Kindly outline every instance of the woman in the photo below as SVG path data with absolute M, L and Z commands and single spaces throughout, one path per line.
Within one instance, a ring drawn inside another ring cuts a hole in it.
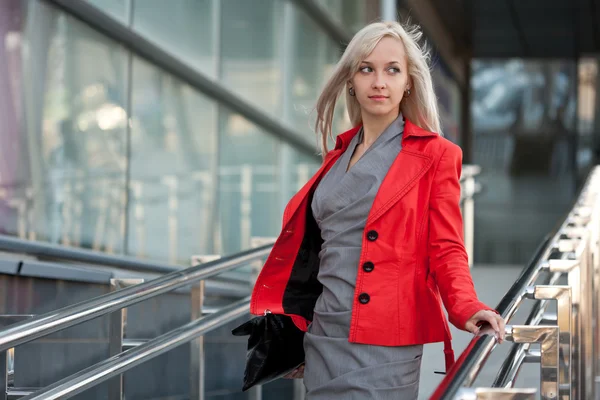
M 260 315 L 267 311 L 290 316 L 298 327 L 304 331 L 305 364 L 287 377 L 304 377 L 308 400 L 357 399 L 417 399 L 422 344 L 443 341 L 447 370 L 454 362 L 449 328 L 440 302 L 445 305 L 451 322 L 459 328 L 477 334 L 480 323 L 490 323 L 501 343 L 504 333 L 504 320 L 476 297 L 462 237 L 462 221 L 459 207 L 461 158 L 461 149 L 441 136 L 436 100 L 426 56 L 417 43 L 422 34 L 416 29 L 406 30 L 396 22 L 370 24 L 355 35 L 326 85 L 317 103 L 317 130 L 322 137 L 324 160 L 320 169 L 290 201 L 284 213 L 282 231 L 256 283 L 251 302 L 251 313 Z M 336 101 L 343 90 L 346 95 L 349 116 L 355 128 L 338 136 L 333 151 L 327 148 Z

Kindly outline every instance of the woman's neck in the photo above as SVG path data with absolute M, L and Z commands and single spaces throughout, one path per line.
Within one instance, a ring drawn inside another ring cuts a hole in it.
M 391 125 L 397 118 L 399 116 L 399 112 L 397 113 L 392 113 L 388 115 L 384 116 L 380 116 L 364 115 L 364 113 L 362 117 L 363 127 L 363 145 L 367 148 L 371 146 L 384 131 L 387 127 Z

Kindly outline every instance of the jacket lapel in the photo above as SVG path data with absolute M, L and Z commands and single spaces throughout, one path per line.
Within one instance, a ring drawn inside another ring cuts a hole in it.
M 284 221 L 289 221 L 290 217 L 296 212 L 302 203 L 314 190 L 321 179 L 339 157 L 342 153 L 342 151 L 336 150 L 332 150 L 319 169 L 312 177 L 298 192 L 290 201 L 284 217 Z
M 366 223 L 371 223 L 382 215 L 404 196 L 419 180 L 429 169 L 433 163 L 433 158 L 426 154 L 403 148 L 395 159 L 379 189 L 375 198 Z
M 429 169 L 433 163 L 433 156 L 416 150 L 414 150 L 414 141 L 420 138 L 435 137 L 439 135 L 421 128 L 406 118 L 404 132 L 402 136 L 402 148 L 398 155 L 392 164 L 387 174 L 378 191 L 369 214 L 367 223 L 371 223 L 382 215 L 403 197 L 419 180 Z
M 433 163 L 433 156 L 414 149 L 413 141 L 422 138 L 439 136 L 437 134 L 423 129 L 405 118 L 405 126 L 402 138 L 402 149 L 391 166 L 376 196 L 367 221 L 369 223 L 380 217 L 405 195 L 429 169 Z M 324 175 L 347 148 L 351 140 L 361 127 L 358 126 L 337 136 L 335 149 L 330 151 L 320 168 L 290 201 L 284 220 L 288 221 L 291 216 L 295 213 L 303 202 L 314 190 Z

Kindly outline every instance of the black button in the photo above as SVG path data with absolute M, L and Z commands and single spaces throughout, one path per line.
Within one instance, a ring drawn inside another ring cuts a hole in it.
M 367 239 L 370 241 L 374 241 L 378 238 L 378 234 L 377 231 L 373 230 L 369 230 L 367 234 Z
M 374 264 L 372 262 L 368 261 L 363 264 L 363 270 L 366 272 L 372 272 L 374 268 Z
M 361 293 L 358 298 L 360 303 L 363 304 L 367 304 L 370 300 L 370 296 L 366 293 Z

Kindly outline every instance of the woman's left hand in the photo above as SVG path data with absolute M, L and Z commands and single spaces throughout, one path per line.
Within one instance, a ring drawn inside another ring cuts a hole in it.
M 471 317 L 467 322 L 464 328 L 475 335 L 479 334 L 480 328 L 479 326 L 481 322 L 489 324 L 496 334 L 499 343 L 502 343 L 504 341 L 505 333 L 505 322 L 503 318 L 499 315 L 493 311 L 489 310 L 480 310 Z

